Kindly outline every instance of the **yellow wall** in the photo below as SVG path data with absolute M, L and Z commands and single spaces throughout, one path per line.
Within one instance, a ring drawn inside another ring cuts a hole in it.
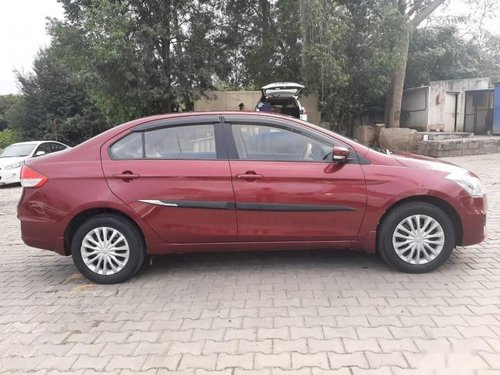
M 210 91 L 205 93 L 207 97 L 202 97 L 194 102 L 194 111 L 238 111 L 239 109 L 238 105 L 243 102 L 247 110 L 254 110 L 256 105 L 261 97 L 261 91 Z M 314 94 L 301 96 L 301 103 L 306 109 L 309 122 L 315 124 L 319 124 L 321 115 L 318 109 L 318 97 Z

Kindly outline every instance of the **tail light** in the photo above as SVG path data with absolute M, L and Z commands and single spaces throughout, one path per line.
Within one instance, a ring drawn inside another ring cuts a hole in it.
M 26 165 L 23 165 L 21 171 L 21 186 L 28 188 L 36 188 L 40 187 L 48 181 L 48 177 L 30 168 Z

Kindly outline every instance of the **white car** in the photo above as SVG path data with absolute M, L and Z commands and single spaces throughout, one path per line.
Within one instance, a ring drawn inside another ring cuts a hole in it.
M 261 88 L 262 94 L 261 98 L 257 104 L 255 110 L 258 111 L 279 113 L 298 118 L 306 122 L 308 119 L 305 107 L 300 103 L 300 93 L 306 87 L 300 84 L 292 82 L 277 82 L 266 85 Z
M 12 144 L 7 147 L 0 152 L 0 185 L 20 183 L 20 172 L 22 164 L 26 159 L 64 150 L 70 147 L 62 143 L 54 141 L 31 141 Z

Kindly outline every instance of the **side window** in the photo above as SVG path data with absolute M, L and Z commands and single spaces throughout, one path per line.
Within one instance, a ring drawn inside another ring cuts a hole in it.
M 58 143 L 50 143 L 51 152 L 54 152 L 61 151 L 67 148 L 66 146 Z
M 215 129 L 213 124 L 205 124 L 201 125 L 195 125 L 172 127 L 168 127 L 145 132 L 145 154 L 146 158 L 161 159 L 207 159 L 209 160 L 217 158 L 216 152 Z
M 264 125 L 233 124 L 232 129 L 239 158 L 243 160 L 289 161 L 309 161 L 320 162 L 328 159 L 331 154 L 333 144 L 315 139 L 297 132 L 287 129 Z
M 51 151 L 50 147 L 48 143 L 41 143 L 37 148 L 33 156 L 40 156 L 42 155 L 51 153 Z M 39 152 L 43 152 L 43 154 L 38 154 Z
M 111 146 L 110 151 L 111 157 L 114 159 L 139 159 L 143 157 L 142 137 L 142 133 L 136 132 L 138 133 L 132 133 L 126 136 L 115 143 Z

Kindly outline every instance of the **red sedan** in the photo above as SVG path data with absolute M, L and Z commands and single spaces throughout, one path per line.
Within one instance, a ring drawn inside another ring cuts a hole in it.
M 459 167 L 430 158 L 384 153 L 366 147 L 332 132 L 296 119 L 271 114 L 226 112 L 222 113 L 194 113 L 156 116 L 137 120 L 115 127 L 69 150 L 39 158 L 27 160 L 21 174 L 23 191 L 18 207 L 23 239 L 27 245 L 55 251 L 62 255 L 72 255 L 76 267 L 90 280 L 100 283 L 115 283 L 130 279 L 148 257 L 161 254 L 209 251 L 301 249 L 357 249 L 379 253 L 389 264 L 404 272 L 428 272 L 443 264 L 457 245 L 465 246 L 481 242 L 485 238 L 486 202 L 480 180 L 472 173 Z

